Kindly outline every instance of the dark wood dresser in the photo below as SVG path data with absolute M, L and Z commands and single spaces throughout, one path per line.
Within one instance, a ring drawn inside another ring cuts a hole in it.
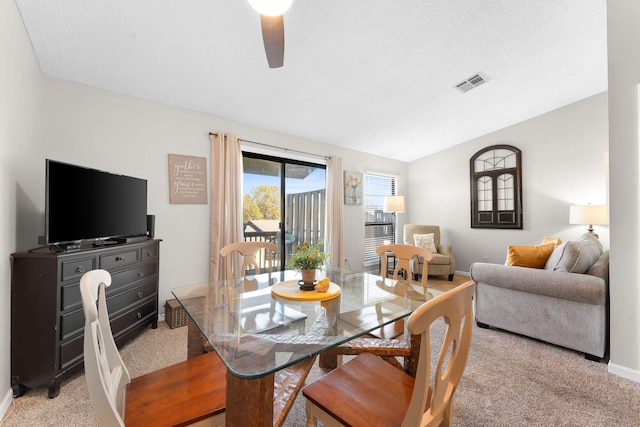
M 11 382 L 15 398 L 31 388 L 47 384 L 50 399 L 59 395 L 61 381 L 74 373 L 83 370 L 84 317 L 79 284 L 81 276 L 87 271 L 98 268 L 108 270 L 112 276 L 112 283 L 106 294 L 111 326 L 116 344 L 120 347 L 143 332 L 149 325 L 156 329 L 158 317 L 159 250 L 160 239 L 152 239 L 134 243 L 126 243 L 94 248 L 93 246 L 74 251 L 56 253 L 48 247 L 11 255 Z

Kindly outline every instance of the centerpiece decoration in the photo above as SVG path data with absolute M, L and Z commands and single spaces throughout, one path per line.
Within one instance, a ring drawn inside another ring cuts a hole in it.
M 311 244 L 310 242 L 305 241 L 302 246 L 298 245 L 295 252 L 289 259 L 287 263 L 287 268 L 295 269 L 300 271 L 302 275 L 302 279 L 299 283 L 301 290 L 313 290 L 315 286 L 315 276 L 316 270 L 322 266 L 325 260 L 329 258 L 332 255 L 324 252 L 322 243 Z

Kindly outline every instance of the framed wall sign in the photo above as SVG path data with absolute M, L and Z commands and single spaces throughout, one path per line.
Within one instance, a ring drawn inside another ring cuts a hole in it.
M 173 154 L 168 154 L 169 184 L 170 204 L 208 204 L 207 181 L 207 159 L 204 157 L 197 157 Z

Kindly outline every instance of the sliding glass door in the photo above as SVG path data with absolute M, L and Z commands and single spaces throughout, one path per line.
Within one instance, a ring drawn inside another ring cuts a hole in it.
M 243 211 L 244 237 L 246 241 L 268 241 L 278 244 L 279 250 L 273 266 L 275 270 L 284 269 L 288 256 L 294 251 L 296 246 L 306 241 L 313 242 L 320 242 L 324 241 L 325 219 L 326 174 L 324 165 L 244 152 L 243 157 L 244 171 L 243 180 Z

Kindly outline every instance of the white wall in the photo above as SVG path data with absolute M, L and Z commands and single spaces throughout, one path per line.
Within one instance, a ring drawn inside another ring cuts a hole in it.
M 609 371 L 640 382 L 640 288 L 638 284 L 640 273 L 640 227 L 638 223 L 640 216 L 640 175 L 638 87 L 640 80 L 640 3 L 635 0 L 608 1 L 609 110 L 610 120 L 610 142 L 611 254 L 611 353 Z
M 604 154 L 608 148 L 607 94 L 603 93 L 475 139 L 409 164 L 409 218 L 416 223 L 441 225 L 442 242 L 452 244 L 458 271 L 468 272 L 471 264 L 477 261 L 500 263 L 505 262 L 507 246 L 537 244 L 546 236 L 560 237 L 563 241 L 576 239 L 586 231 L 586 226 L 569 225 L 569 204 L 605 204 L 606 200 Z M 495 144 L 510 144 L 522 150 L 523 210 L 524 230 L 471 229 L 470 224 L 470 158 L 481 149 Z M 604 246 L 609 248 L 609 226 L 594 226 Z
M 209 205 L 173 205 L 169 203 L 167 157 L 168 153 L 205 157 L 209 158 L 210 150 L 209 132 L 219 130 L 236 133 L 241 139 L 322 155 L 337 155 L 343 158 L 343 165 L 346 170 L 383 172 L 399 176 L 399 194 L 405 194 L 408 163 L 391 160 L 263 129 L 205 114 L 165 105 L 53 78 L 45 78 L 44 157 L 147 179 L 149 188 L 148 213 L 156 215 L 156 237 L 161 238 L 160 287 L 160 303 L 164 311 L 164 301 L 172 297 L 170 291 L 175 286 L 208 280 L 209 252 Z M 345 206 L 345 251 L 351 267 L 363 269 L 364 210 L 362 206 Z M 287 156 L 283 150 L 272 150 L 275 155 Z M 33 231 L 33 236 L 44 233 L 42 224 L 37 232 Z M 44 170 L 44 159 L 39 164 Z
M 3 417 L 12 399 L 10 384 L 10 314 L 11 310 L 10 275 L 10 253 L 36 246 L 36 236 L 33 232 L 38 226 L 44 201 L 41 184 L 44 174 L 40 161 L 41 153 L 43 78 L 15 4 L 13 0 L 0 0 L 0 201 L 0 305 L 0 419 Z

